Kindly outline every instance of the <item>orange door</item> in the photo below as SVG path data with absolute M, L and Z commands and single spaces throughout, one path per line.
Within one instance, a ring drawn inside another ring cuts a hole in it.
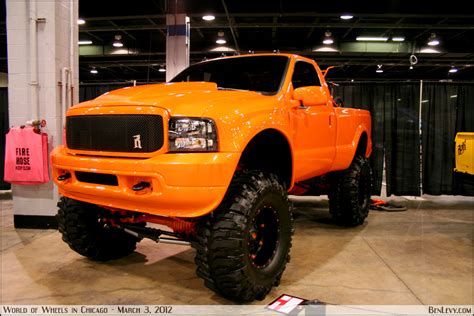
M 293 106 L 291 110 L 291 122 L 294 138 L 295 181 L 307 179 L 325 173 L 330 170 L 335 155 L 336 121 L 333 106 L 328 101 L 326 104 L 307 107 L 303 104 L 300 106 Z M 298 61 L 295 65 L 292 81 L 293 89 L 306 86 L 321 86 L 320 80 L 314 66 L 310 63 L 302 61 Z M 322 93 L 327 93 L 325 89 L 321 89 Z

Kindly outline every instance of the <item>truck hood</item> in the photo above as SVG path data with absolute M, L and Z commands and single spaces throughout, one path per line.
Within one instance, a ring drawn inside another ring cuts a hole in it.
M 205 116 L 205 113 L 211 108 L 221 108 L 226 111 L 233 111 L 237 106 L 241 111 L 243 106 L 251 108 L 258 103 L 259 107 L 266 103 L 269 104 L 274 104 L 274 97 L 266 96 L 256 92 L 251 91 L 233 90 L 218 90 L 217 84 L 208 82 L 181 82 L 179 83 L 171 83 L 147 85 L 132 87 L 128 87 L 108 92 L 100 96 L 93 100 L 77 104 L 74 108 L 104 107 L 111 106 L 150 106 L 159 107 L 169 112 L 171 116 Z

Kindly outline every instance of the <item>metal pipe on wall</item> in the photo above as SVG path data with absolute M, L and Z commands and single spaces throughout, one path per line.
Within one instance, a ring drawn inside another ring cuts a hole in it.
M 68 61 L 69 67 L 63 67 L 61 70 L 61 109 L 60 118 L 57 124 L 57 131 L 58 135 L 60 135 L 65 124 L 65 119 L 67 110 L 74 103 L 73 88 L 73 78 L 74 60 L 75 38 L 74 27 L 77 22 L 74 16 L 74 6 L 75 0 L 70 0 L 69 15 L 69 29 L 70 33 L 69 40 L 69 56 Z M 61 143 L 64 141 L 62 139 L 57 143 Z
M 73 84 L 74 76 L 73 77 L 74 71 L 74 51 L 76 43 L 75 38 L 75 25 L 77 25 L 77 21 L 74 17 L 74 7 L 75 0 L 70 0 L 69 16 L 70 20 L 70 35 L 69 42 L 70 40 L 69 57 L 69 74 L 70 78 L 69 83 L 69 88 L 68 93 L 70 97 L 70 101 L 69 106 L 72 106 L 75 100 L 74 99 L 73 92 L 74 88 Z
M 65 122 L 65 118 L 69 103 L 68 101 L 69 91 L 71 86 L 71 82 L 72 78 L 70 69 L 66 67 L 63 67 L 61 71 L 61 107 L 60 120 L 58 120 L 57 128 L 57 132 L 59 136 L 60 135 L 64 126 Z M 57 143 L 63 143 L 61 142 L 63 141 L 59 142 Z
M 423 135 L 422 130 L 422 121 L 423 101 L 423 80 L 420 80 L 419 99 L 419 120 L 418 124 L 420 141 L 419 151 L 420 155 L 420 176 L 419 174 L 420 180 L 420 194 L 423 194 L 423 158 L 422 160 L 423 154 L 423 144 L 422 139 Z
M 35 120 L 40 119 L 40 114 L 38 94 L 38 63 L 37 56 L 38 52 L 37 43 L 37 4 L 36 0 L 29 0 L 29 39 L 30 43 L 29 48 L 30 72 L 30 89 L 31 103 L 33 111 L 31 119 Z

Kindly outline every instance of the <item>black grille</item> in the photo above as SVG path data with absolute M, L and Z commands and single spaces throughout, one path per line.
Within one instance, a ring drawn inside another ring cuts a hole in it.
M 148 153 L 159 150 L 163 145 L 163 120 L 161 116 L 157 115 L 85 115 L 83 116 L 73 116 L 67 117 L 66 128 L 67 145 L 69 149 L 113 152 Z
M 118 181 L 117 176 L 108 174 L 93 173 L 76 171 L 75 174 L 78 181 L 83 182 L 97 184 L 116 186 L 118 185 Z

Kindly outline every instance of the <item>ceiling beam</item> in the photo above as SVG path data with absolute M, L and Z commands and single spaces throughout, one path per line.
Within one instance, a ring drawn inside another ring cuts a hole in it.
M 112 21 L 108 21 L 110 24 L 116 28 L 116 30 L 120 31 L 127 35 L 129 37 L 134 40 L 136 40 L 136 37 L 135 37 L 126 31 L 121 29 L 121 27 L 116 24 L 116 23 Z
M 277 29 L 275 26 L 272 29 L 272 39 L 274 43 L 275 41 Z M 275 16 L 274 15 L 272 23 L 277 24 L 278 20 L 278 18 L 279 17 Z
M 396 19 L 403 18 L 431 19 L 435 18 L 442 19 L 448 18 L 453 19 L 472 19 L 472 14 L 418 14 L 376 13 L 359 13 L 354 16 L 361 18 L 392 18 Z M 284 17 L 325 17 L 329 18 L 334 17 L 339 18 L 340 13 L 329 13 L 307 12 L 281 13 L 282 12 L 256 13 L 251 12 L 247 13 L 236 13 L 228 14 L 232 17 L 261 18 L 270 18 L 275 16 Z M 166 19 L 166 14 L 154 14 L 152 15 L 138 15 L 116 16 L 90 17 L 85 17 L 86 21 L 97 21 L 120 20 L 135 20 L 152 18 L 155 19 Z M 205 14 L 201 13 L 188 13 L 187 16 L 194 18 L 200 18 Z M 217 18 L 227 18 L 227 13 L 216 13 L 212 14 Z M 0 23 L 1 25 L 5 23 Z
M 398 58 L 381 58 L 345 56 L 320 56 L 316 57 L 312 54 L 308 52 L 300 52 L 299 54 L 313 58 L 321 65 L 328 65 L 326 64 L 341 66 L 341 65 L 352 66 L 375 66 L 378 64 L 382 64 L 385 66 L 392 66 L 396 67 L 401 66 L 409 66 L 409 62 L 407 60 Z M 142 60 L 122 60 L 118 61 L 100 60 L 80 60 L 80 65 L 93 65 L 97 67 L 113 68 L 120 67 L 151 67 L 165 63 L 164 55 L 163 58 L 151 60 L 150 59 Z M 464 65 L 472 63 L 474 59 L 448 59 L 435 58 L 431 59 L 424 59 L 424 62 L 416 65 L 416 67 L 428 68 L 431 67 L 451 67 L 453 63 L 461 67 Z M 193 61 L 199 61 L 203 58 L 193 57 Z
M 307 38 L 310 38 L 315 29 L 315 27 L 311 27 L 307 35 Z M 318 17 L 316 17 L 313 21 L 314 24 L 317 24 L 319 22 L 320 18 Z
M 105 41 L 100 37 L 96 35 L 91 32 L 85 32 L 85 33 L 94 38 L 100 41 L 101 43 Z
M 233 39 L 236 50 L 236 51 L 240 51 L 240 49 L 237 40 L 236 34 L 234 28 L 235 28 L 235 24 L 233 18 L 231 18 L 226 4 L 225 0 L 222 0 L 222 5 L 225 11 L 228 22 L 228 26 L 230 29 Z
M 429 30 L 474 30 L 474 25 L 470 24 L 458 24 L 454 25 L 442 24 L 408 24 L 398 25 L 394 28 L 394 24 L 388 23 L 369 23 L 365 22 L 356 24 L 340 23 L 285 23 L 261 22 L 263 23 L 254 22 L 236 23 L 233 25 L 218 23 L 211 24 L 199 22 L 191 24 L 191 28 L 211 29 L 228 28 L 230 27 L 232 33 L 233 28 L 314 28 L 328 29 L 337 28 L 376 29 L 421 29 L 426 31 Z M 120 26 L 120 30 L 125 31 L 137 31 L 146 30 L 167 29 L 165 24 L 159 25 L 138 25 Z M 113 27 L 89 27 L 81 27 L 79 31 L 82 32 L 104 32 L 117 31 L 117 28 Z
M 432 31 L 434 27 L 427 27 L 427 28 L 414 37 L 415 40 L 424 35 Z M 446 17 L 436 23 L 436 26 L 440 26 L 441 25 L 450 18 Z
M 360 19 L 357 19 L 351 26 L 344 34 L 342 37 L 342 39 L 345 39 L 357 25 L 360 21 Z
M 357 61 L 343 60 L 341 61 L 327 60 L 323 62 L 316 60 L 320 65 L 348 66 L 364 66 L 368 67 L 375 66 L 379 64 L 383 64 L 384 66 L 399 67 L 408 67 L 410 63 L 406 62 L 404 63 L 398 62 L 381 60 L 373 61 Z M 92 63 L 88 62 L 83 64 L 93 64 L 97 67 L 104 68 L 120 68 L 122 67 L 130 69 L 130 67 L 152 67 L 152 65 L 157 63 L 156 61 L 152 63 L 148 61 L 142 61 L 144 62 L 139 62 L 123 63 L 119 64 L 115 63 L 103 63 L 105 62 Z M 428 68 L 432 67 L 443 68 L 450 68 L 452 64 L 448 62 L 444 64 L 440 63 L 428 63 L 418 64 L 414 67 Z M 162 63 L 165 61 L 163 59 Z
M 162 29 L 158 29 L 158 30 L 165 40 L 166 40 L 166 36 L 167 38 L 166 32 Z M 148 20 L 151 24 L 156 26 L 157 25 L 155 21 L 151 18 L 148 19 Z M 199 28 L 198 31 L 200 31 Z

